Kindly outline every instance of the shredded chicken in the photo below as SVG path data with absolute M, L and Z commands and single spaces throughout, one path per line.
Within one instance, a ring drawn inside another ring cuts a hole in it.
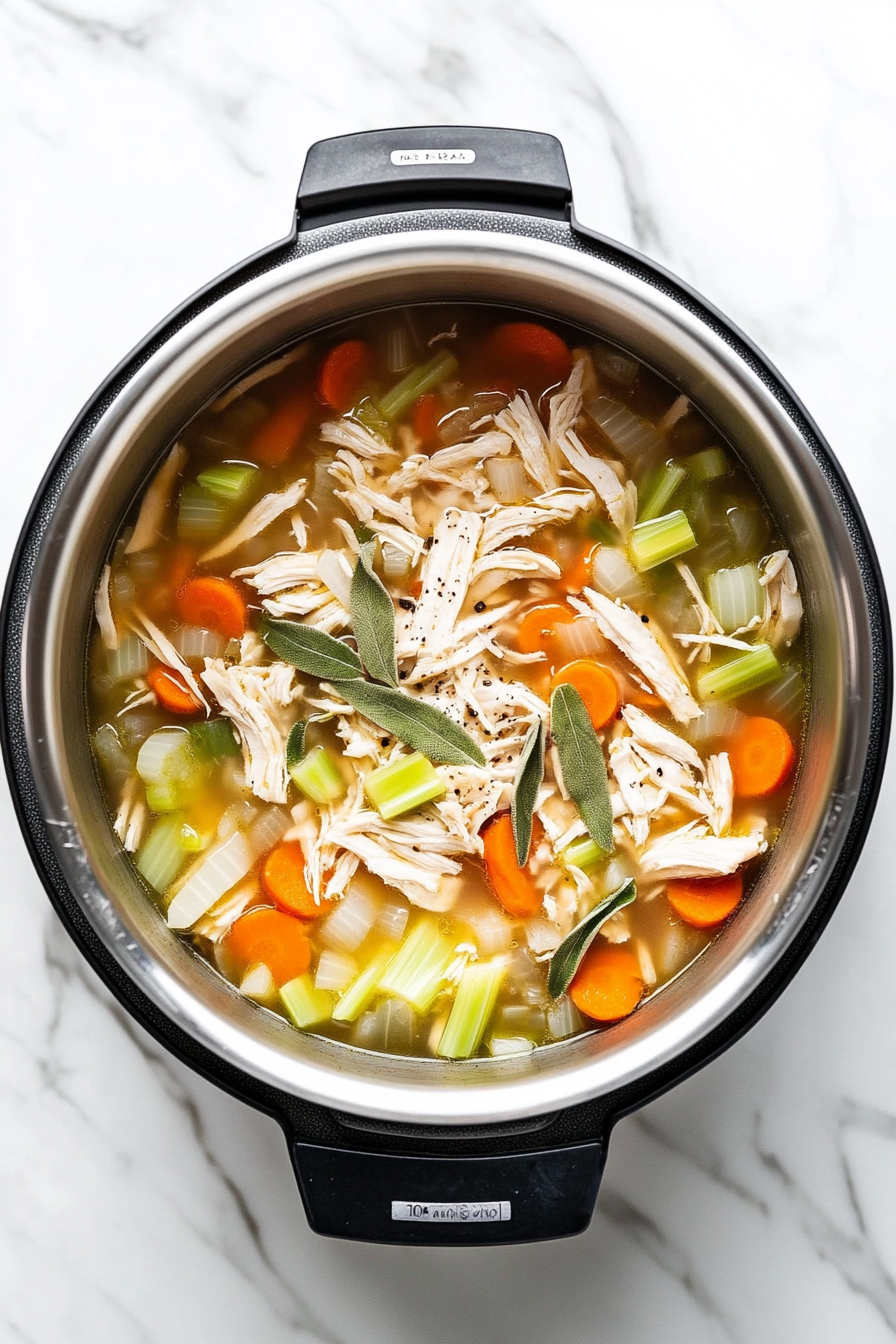
M 789 645 L 798 635 L 803 612 L 803 606 L 799 593 L 795 570 L 787 550 L 779 550 L 763 561 L 760 582 L 765 587 L 765 610 L 762 623 L 759 628 L 759 639 L 765 641 L 774 648 Z
M 496 428 L 508 434 L 519 451 L 528 475 L 539 487 L 542 492 L 554 490 L 560 486 L 560 480 L 553 457 L 551 444 L 528 393 L 524 392 L 516 397 L 494 417 Z
M 594 495 L 589 491 L 574 489 L 560 489 L 535 497 L 530 505 L 514 506 L 498 506 L 485 518 L 480 546 L 480 555 L 488 554 L 514 539 L 528 536 L 540 528 L 555 522 L 569 522 L 580 512 L 590 510 L 594 504 Z
M 601 458 L 588 451 L 574 430 L 567 430 L 558 441 L 559 450 L 576 473 L 590 484 L 605 506 L 611 520 L 623 536 L 627 536 L 634 524 L 637 511 L 637 490 L 633 482 L 629 481 L 623 484 L 611 466 Z
M 437 524 L 430 549 L 425 557 L 420 577 L 422 588 L 409 627 L 399 647 L 400 656 L 426 655 L 431 660 L 444 653 L 458 642 L 455 633 L 457 619 L 465 601 L 483 523 L 480 515 L 457 509 L 447 509 Z
M 205 564 L 229 554 L 245 542 L 261 533 L 283 514 L 295 508 L 305 495 L 307 482 L 303 479 L 294 482 L 282 491 L 266 495 L 249 511 L 241 522 L 222 540 L 217 543 L 200 557 L 200 562 Z
M 665 879 L 678 878 L 723 876 L 735 872 L 742 864 L 764 852 L 768 848 L 763 830 L 757 829 L 744 836 L 714 836 L 706 824 L 693 822 L 654 841 L 641 855 L 640 861 L 642 873 Z
M 583 592 L 584 600 L 571 597 L 570 602 L 581 614 L 594 617 L 603 635 L 614 643 L 620 650 L 639 670 L 659 697 L 665 702 L 676 720 L 685 723 L 699 716 L 703 712 L 692 696 L 685 679 L 648 627 L 630 607 L 620 602 L 616 603 L 587 586 Z
M 281 372 L 288 366 L 301 360 L 310 352 L 312 342 L 306 341 L 287 353 L 248 374 L 218 398 L 209 409 L 214 413 L 220 413 L 247 391 Z
M 114 651 L 119 648 L 119 638 L 111 608 L 110 588 L 111 574 L 111 566 L 107 563 L 103 568 L 95 595 L 94 604 L 96 618 L 104 646 L 107 650 Z
M 262 666 L 237 664 L 228 665 L 224 660 L 206 658 L 202 679 L 236 729 L 241 740 L 247 785 L 262 800 L 277 803 L 287 802 L 289 779 L 286 768 L 285 752 L 286 740 L 295 716 L 290 707 L 302 692 L 295 686 L 295 670 L 286 664 L 278 662 Z
M 195 694 L 208 712 L 209 705 L 193 672 L 159 628 L 142 612 L 134 606 L 130 627 L 138 636 L 150 652 L 161 662 L 179 673 L 191 690 Z
M 113 830 L 127 853 L 135 853 L 139 848 L 143 835 L 147 818 L 147 808 L 142 789 L 138 788 L 138 781 L 132 777 L 125 785 L 121 801 L 113 823 Z
M 574 430 L 582 409 L 584 376 L 586 369 L 586 359 L 578 359 L 565 386 L 550 398 L 549 436 L 555 455 L 559 453 L 558 445 L 567 432 Z
M 125 549 L 125 554 L 132 554 L 152 547 L 159 539 L 175 483 L 187 460 L 188 454 L 185 447 L 178 443 L 174 447 L 147 490 L 143 498 L 134 531 Z
M 728 753 L 719 753 L 708 758 L 706 764 L 706 784 L 711 801 L 710 824 L 716 836 L 725 834 L 730 827 L 732 820 L 734 789 L 733 776 Z
M 328 471 L 342 488 L 333 493 L 347 505 L 362 524 L 369 525 L 376 517 L 391 519 L 412 535 L 419 531 L 409 497 L 393 498 L 384 490 L 375 487 L 373 480 L 362 461 L 354 454 L 345 450 L 340 450 Z
M 366 426 L 348 416 L 344 416 L 338 421 L 324 423 L 320 429 L 320 437 L 323 442 L 347 449 L 359 457 L 374 461 L 394 456 L 395 450 L 387 441 Z

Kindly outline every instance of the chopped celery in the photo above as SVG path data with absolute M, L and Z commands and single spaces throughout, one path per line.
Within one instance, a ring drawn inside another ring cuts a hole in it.
M 231 504 L 243 502 L 251 492 L 258 477 L 258 468 L 250 463 L 238 462 L 228 462 L 208 468 L 200 473 L 197 479 L 197 484 L 214 497 Z
M 438 775 L 431 762 L 419 751 L 377 769 L 366 776 L 364 782 L 364 792 L 385 820 L 391 820 L 417 809 L 426 803 L 442 797 L 448 791 L 444 780 Z
M 294 1025 L 302 1030 L 330 1019 L 333 999 L 329 993 L 316 989 L 311 974 L 306 973 L 284 984 L 280 989 L 281 1002 Z
M 460 979 L 452 1009 L 437 1049 L 437 1054 L 443 1058 L 468 1058 L 476 1052 L 493 1011 L 506 968 L 505 958 L 496 958 L 490 961 L 478 962 L 467 965 Z
M 737 567 L 720 569 L 710 574 L 706 580 L 708 602 L 713 612 L 726 632 L 745 628 L 754 617 L 761 616 L 764 610 L 765 596 L 757 566 L 751 562 Z
M 698 694 L 703 701 L 714 699 L 726 700 L 735 698 L 764 685 L 780 676 L 782 669 L 773 651 L 768 645 L 761 644 L 754 647 L 751 651 L 700 674 L 697 679 Z
M 389 424 L 380 409 L 371 398 L 365 397 L 361 402 L 352 412 L 352 417 L 358 421 L 368 429 L 389 442 L 391 438 L 391 429 Z
M 693 480 L 701 484 L 717 479 L 727 474 L 731 468 L 725 453 L 720 447 L 711 447 L 683 459 L 684 464 Z
M 214 540 L 223 528 L 229 515 L 229 504 L 205 490 L 195 481 L 185 485 L 181 493 L 178 512 L 177 533 L 179 540 L 201 543 Z
M 404 414 L 421 396 L 451 376 L 458 368 L 458 361 L 450 351 L 445 350 L 440 352 L 426 364 L 412 370 L 378 401 L 379 410 L 387 421 L 394 421 Z
M 169 778 L 173 769 L 183 753 L 189 750 L 190 735 L 187 729 L 171 727 L 159 730 L 151 734 L 141 745 L 136 762 L 136 770 L 145 784 L 161 784 Z
M 138 852 L 136 863 L 138 870 L 147 882 L 159 892 L 164 892 L 174 880 L 183 865 L 186 856 L 181 841 L 181 835 L 185 820 L 183 813 L 173 813 L 158 820 Z
M 198 756 L 208 761 L 219 761 L 229 755 L 239 755 L 241 750 L 230 721 L 225 718 L 217 718 L 198 722 L 190 726 L 189 730 L 193 744 Z
M 380 981 L 379 991 L 405 999 L 422 1014 L 428 1011 L 440 990 L 445 974 L 455 957 L 455 947 L 440 933 L 435 920 L 424 917 L 419 920 L 393 957 Z
M 131 761 L 123 747 L 117 730 L 111 723 L 105 723 L 97 731 L 93 739 L 93 748 L 111 787 L 116 789 L 122 787 L 130 777 L 132 769 Z
M 692 549 L 698 544 L 684 511 L 679 509 L 661 517 L 637 524 L 632 530 L 630 544 L 632 558 L 639 571 L 643 572 Z
M 149 784 L 146 787 L 146 798 L 149 809 L 155 813 L 170 813 L 179 810 L 182 805 L 181 798 L 181 788 L 176 783 Z
M 213 837 L 213 833 L 199 831 L 193 824 L 184 821 L 180 833 L 180 846 L 187 853 L 199 853 L 207 849 Z
M 354 1022 L 367 1007 L 378 991 L 380 980 L 393 955 L 390 951 L 374 959 L 345 991 L 338 1000 L 332 1013 L 333 1020 L 341 1022 Z
M 207 777 L 208 763 L 199 759 L 192 747 L 193 738 L 188 730 L 179 728 L 164 728 L 153 733 L 143 742 L 137 757 L 136 768 L 147 787 L 147 803 L 151 810 L 158 812 L 170 812 L 178 809 L 193 800 Z
M 346 793 L 346 784 L 336 765 L 324 747 L 318 745 L 293 765 L 289 772 L 296 785 L 305 796 L 317 804 L 327 804 L 342 798 Z
M 666 508 L 687 474 L 686 469 L 676 461 L 669 461 L 650 475 L 639 492 L 640 505 L 638 515 L 638 522 L 644 522 L 658 518 Z
M 562 859 L 565 864 L 574 866 L 584 871 L 594 867 L 607 858 L 607 854 L 595 842 L 588 834 L 571 842 L 562 852 Z

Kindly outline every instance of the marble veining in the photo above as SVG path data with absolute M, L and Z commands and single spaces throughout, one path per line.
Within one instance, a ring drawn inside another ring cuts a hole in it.
M 896 195 L 896 16 L 885 0 L 807 6 L 800 0 L 688 0 L 682 5 L 573 0 L 375 0 L 255 0 L 1 0 L 0 95 L 3 110 L 0 353 L 3 417 L 0 549 L 6 565 L 28 503 L 60 437 L 92 388 L 153 323 L 211 276 L 284 233 L 305 149 L 314 139 L 368 127 L 443 122 L 519 125 L 558 133 L 567 151 L 580 220 L 666 263 L 731 315 L 773 357 L 826 432 L 864 507 L 888 578 L 896 576 L 894 413 L 887 391 L 896 352 L 892 248 Z M 195 1341 L 339 1344 L 543 1344 L 636 1344 L 654 1336 L 690 1344 L 893 1340 L 896 1335 L 896 984 L 891 969 L 896 933 L 888 833 L 895 797 L 890 771 L 867 847 L 839 911 L 797 980 L 754 1031 L 707 1069 L 616 1128 L 593 1226 L 570 1243 L 487 1250 L 410 1251 L 323 1241 L 306 1228 L 280 1130 L 180 1066 L 121 1011 L 60 929 L 34 876 L 5 791 L 0 809 L 4 859 L 4 955 L 0 1010 L 0 1339 L 35 1344 L 178 1344 Z

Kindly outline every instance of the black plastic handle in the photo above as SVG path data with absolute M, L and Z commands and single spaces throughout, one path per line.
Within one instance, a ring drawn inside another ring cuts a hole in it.
M 298 193 L 297 212 L 299 230 L 364 216 L 399 210 L 443 207 L 493 209 L 568 219 L 571 201 L 571 186 L 561 143 L 552 135 L 501 128 L 438 126 L 398 128 L 360 133 L 316 142 L 308 151 Z
M 314 1231 L 327 1236 L 383 1243 L 445 1246 L 519 1243 L 569 1236 L 583 1231 L 591 1220 L 606 1154 L 604 1142 L 491 1156 L 429 1156 L 335 1148 L 294 1141 L 291 1153 L 308 1222 Z

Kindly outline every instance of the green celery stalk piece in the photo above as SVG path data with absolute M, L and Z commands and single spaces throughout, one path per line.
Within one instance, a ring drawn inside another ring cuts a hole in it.
M 658 518 L 636 524 L 630 535 L 630 547 L 632 559 L 637 569 L 643 572 L 680 555 L 696 547 L 697 541 L 686 515 L 679 509 Z
M 344 992 L 337 1002 L 332 1013 L 333 1020 L 341 1022 L 353 1022 L 363 1013 L 379 990 L 379 983 L 383 974 L 393 957 L 393 952 L 389 951 L 374 959 Z
M 312 976 L 308 972 L 284 984 L 280 989 L 280 1000 L 289 1017 L 295 1026 L 301 1029 L 306 1029 L 331 1018 L 332 998 L 329 993 L 315 988 Z
M 432 764 L 422 753 L 417 752 L 376 769 L 364 778 L 364 792 L 385 820 L 390 820 L 418 809 L 428 802 L 441 798 L 448 791 L 445 782 L 437 773 Z
M 782 669 L 772 649 L 766 644 L 755 645 L 752 650 L 721 665 L 702 672 L 697 679 L 697 691 L 701 700 L 730 700 L 762 686 L 782 676 Z
M 469 1058 L 477 1051 L 493 1011 L 506 968 L 504 958 L 495 958 L 489 961 L 468 964 L 462 973 L 451 1012 L 437 1048 L 438 1057 L 458 1059 Z
M 316 746 L 288 769 L 293 781 L 303 794 L 313 802 L 322 805 L 332 803 L 344 797 L 347 791 L 346 784 L 334 761 L 323 746 Z
M 668 461 L 649 480 L 640 496 L 641 501 L 637 521 L 643 522 L 655 519 L 661 515 L 687 475 L 686 469 L 677 462 Z
M 258 467 L 248 463 L 224 463 L 206 469 L 197 476 L 197 483 L 211 495 L 231 504 L 241 502 L 251 491 L 258 477 Z
M 443 350 L 425 365 L 412 370 L 378 401 L 378 407 L 383 417 L 388 421 L 393 421 L 399 418 L 424 394 L 452 375 L 458 367 L 458 361 L 450 351 Z
M 185 860 L 185 853 L 181 843 L 181 832 L 186 820 L 182 812 L 171 812 L 158 820 L 140 848 L 136 860 L 136 867 L 148 884 L 160 892 L 164 892 L 177 876 Z
M 455 948 L 439 931 L 435 920 L 423 917 L 413 928 L 391 960 L 379 984 L 379 991 L 402 998 L 423 1015 L 428 1011 L 441 989 L 445 975 L 455 956 Z
M 574 866 L 586 872 L 601 863 L 607 857 L 605 852 L 594 841 L 589 834 L 571 842 L 562 852 L 561 857 L 564 864 Z

